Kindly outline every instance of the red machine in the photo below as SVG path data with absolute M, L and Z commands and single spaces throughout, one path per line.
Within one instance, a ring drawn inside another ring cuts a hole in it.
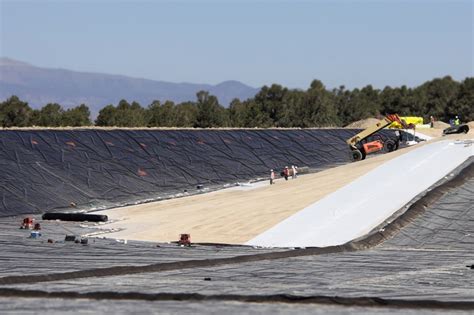
M 384 144 L 383 140 L 379 139 L 369 142 L 365 143 L 363 143 L 362 146 L 366 154 L 377 152 L 383 149 L 384 145 Z

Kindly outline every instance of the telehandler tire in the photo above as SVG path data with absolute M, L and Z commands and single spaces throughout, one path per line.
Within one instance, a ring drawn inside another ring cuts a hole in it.
M 351 160 L 354 162 L 362 160 L 365 158 L 360 150 L 351 150 Z
M 390 139 L 389 139 L 384 142 L 384 150 L 387 152 L 391 152 L 396 150 L 397 149 L 397 145 L 395 141 Z

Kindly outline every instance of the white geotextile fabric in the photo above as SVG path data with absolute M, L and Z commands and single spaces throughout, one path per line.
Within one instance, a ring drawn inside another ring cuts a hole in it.
M 422 132 L 418 132 L 418 130 L 408 129 L 404 130 L 404 131 L 419 138 L 427 141 L 432 139 L 432 137 L 424 134 Z
M 422 146 L 387 162 L 322 199 L 293 215 L 249 241 L 247 245 L 270 247 L 303 247 L 340 245 L 366 234 L 404 206 L 417 195 L 427 189 L 474 154 L 474 144 L 467 142 L 441 141 Z

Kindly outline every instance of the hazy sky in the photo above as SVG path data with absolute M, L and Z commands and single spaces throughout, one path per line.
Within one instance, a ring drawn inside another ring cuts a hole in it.
M 173 82 L 216 83 L 227 80 L 238 80 L 256 87 L 266 84 L 279 83 L 289 87 L 306 88 L 314 78 L 320 79 L 330 88 L 343 85 L 351 88 L 371 84 L 377 87 L 407 85 L 412 86 L 439 76 L 450 75 L 459 81 L 473 74 L 473 22 L 474 8 L 473 1 L 463 0 L 430 1 L 426 0 L 348 1 L 198 1 L 113 1 L 109 0 L 85 1 L 44 1 L 0 0 L 0 56 L 16 59 L 44 67 L 64 68 L 81 71 L 111 73 Z

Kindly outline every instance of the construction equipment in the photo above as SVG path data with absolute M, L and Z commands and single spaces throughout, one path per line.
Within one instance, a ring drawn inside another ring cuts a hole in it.
M 412 124 L 416 126 L 420 126 L 423 125 L 423 117 L 411 116 L 402 116 L 400 117 L 399 117 L 401 121 L 403 121 L 407 124 Z M 403 128 L 403 124 L 398 122 L 399 121 L 396 121 L 394 122 L 387 127 L 390 128 L 399 129 Z
M 180 238 L 177 243 L 178 245 L 185 246 L 191 246 L 191 238 L 190 234 L 180 234 Z
M 443 130 L 443 136 L 451 134 L 460 134 L 465 133 L 466 135 L 469 131 L 469 126 L 466 124 L 459 124 L 461 125 L 452 126 L 447 128 Z
M 25 217 L 27 218 L 24 218 L 20 227 L 20 229 L 33 229 L 34 219 L 30 217 Z
M 412 124 L 408 124 L 396 114 L 391 114 L 385 116 L 382 120 L 360 132 L 346 141 L 350 148 L 352 161 L 357 161 L 365 159 L 367 154 L 377 152 L 383 150 L 390 152 L 397 150 L 399 146 L 399 139 L 395 140 L 391 139 L 383 139 L 380 135 L 373 135 L 380 130 L 390 125 L 395 122 L 399 124 L 405 129 L 413 129 L 416 127 Z M 369 142 L 368 138 L 372 136 L 376 139 Z

